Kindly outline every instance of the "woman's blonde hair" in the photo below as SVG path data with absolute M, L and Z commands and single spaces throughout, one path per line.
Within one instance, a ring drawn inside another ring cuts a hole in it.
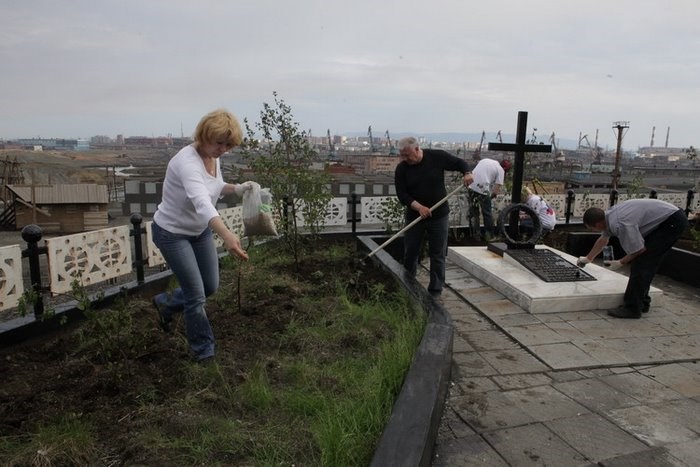
M 243 135 L 241 127 L 235 116 L 229 112 L 223 109 L 217 109 L 202 117 L 195 130 L 194 139 L 196 143 L 202 143 L 206 144 L 220 142 L 224 142 L 230 147 L 234 147 L 240 145 L 243 139 Z
M 532 192 L 529 187 L 528 187 L 524 185 L 522 188 L 521 193 L 521 199 L 523 200 L 527 200 L 527 199 L 531 194 L 532 196 Z

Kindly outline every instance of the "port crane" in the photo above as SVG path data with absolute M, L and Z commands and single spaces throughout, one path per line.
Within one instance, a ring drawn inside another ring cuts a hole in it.
M 552 146 L 555 160 L 560 160 L 564 155 L 563 151 L 560 151 L 556 143 L 556 139 L 555 132 L 551 132 L 553 133 L 550 136 L 550 143 Z
M 385 134 L 389 148 L 389 154 L 391 155 L 395 155 L 397 154 L 397 150 L 393 143 L 393 141 L 390 136 L 389 130 L 386 130 Z
M 480 156 L 483 145 L 483 144 L 485 137 L 485 131 L 482 130 L 480 141 L 478 146 L 474 152 L 473 157 L 474 160 L 479 160 L 481 156 Z
M 598 147 L 597 143 L 598 137 L 598 130 L 596 130 L 595 144 L 591 145 L 587 135 L 585 134 L 579 138 L 579 142 L 578 144 L 579 148 L 586 148 L 590 151 L 593 158 L 593 163 L 597 164 L 601 164 L 603 156 L 602 152 Z M 581 144 L 585 140 L 586 145 Z
M 368 128 L 369 146 L 370 152 L 374 152 L 375 150 L 374 141 L 373 143 L 372 129 L 370 124 Z
M 335 148 L 334 144 L 333 144 L 330 132 L 330 129 L 327 129 L 327 137 L 329 148 L 329 159 L 333 159 L 336 157 Z

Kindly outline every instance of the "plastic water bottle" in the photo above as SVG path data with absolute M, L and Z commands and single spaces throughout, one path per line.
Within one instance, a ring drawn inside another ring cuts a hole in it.
M 613 247 L 609 245 L 603 248 L 603 261 L 605 262 L 612 261 L 614 260 Z

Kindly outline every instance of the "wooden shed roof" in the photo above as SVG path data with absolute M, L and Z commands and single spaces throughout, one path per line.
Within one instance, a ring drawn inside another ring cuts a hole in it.
M 107 204 L 109 201 L 108 193 L 106 185 L 91 184 L 59 184 L 55 185 L 45 185 L 33 187 L 29 185 L 8 185 L 7 188 L 24 201 L 40 205 L 63 204 Z M 34 192 L 34 200 L 32 200 L 32 189 Z

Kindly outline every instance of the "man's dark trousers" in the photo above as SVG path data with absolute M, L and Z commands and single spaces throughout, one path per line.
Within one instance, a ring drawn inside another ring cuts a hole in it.
M 687 217 L 683 210 L 679 209 L 645 237 L 645 243 L 646 251 L 632 261 L 629 278 L 624 297 L 624 307 L 635 313 L 646 312 L 649 308 L 651 300 L 649 296 L 649 290 L 653 279 L 663 259 L 671 248 L 688 226 Z
M 415 276 L 420 255 L 423 239 L 427 234 L 430 262 L 430 280 L 427 291 L 434 293 L 441 293 L 445 280 L 445 267 L 448 239 L 449 216 L 443 216 L 438 218 L 429 217 L 419 222 L 404 233 L 404 267 L 412 277 Z

